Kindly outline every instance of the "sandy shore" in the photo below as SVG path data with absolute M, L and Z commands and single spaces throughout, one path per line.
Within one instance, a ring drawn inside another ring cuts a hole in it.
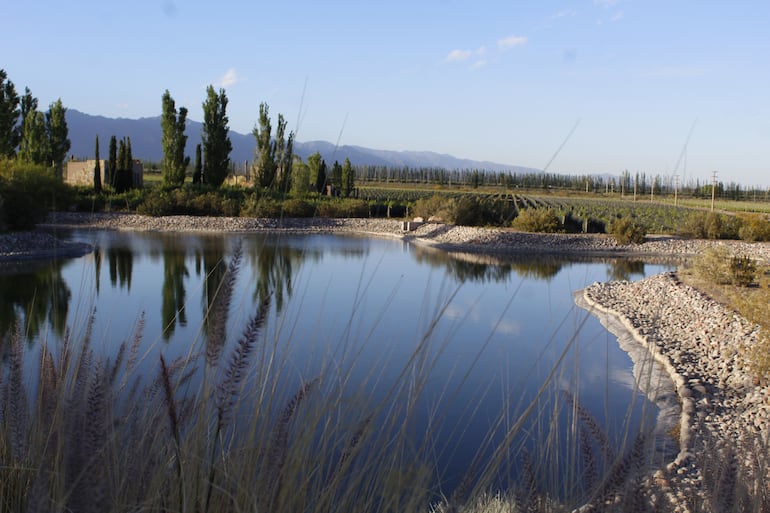
M 664 463 L 655 475 L 654 483 L 665 490 L 672 510 L 688 511 L 693 497 L 702 497 L 708 480 L 697 457 L 705 452 L 738 450 L 748 458 L 757 451 L 757 443 L 767 448 L 770 419 L 769 386 L 756 384 L 746 365 L 746 352 L 757 340 L 757 328 L 712 299 L 681 283 L 673 272 L 634 282 L 595 283 L 581 292 L 577 303 L 598 317 L 619 339 L 619 343 L 633 358 L 638 382 L 650 399 L 661 407 L 660 429 L 679 434 L 674 458 Z M 622 246 L 606 235 L 558 235 L 522 233 L 509 230 L 475 228 L 438 224 L 426 224 L 413 231 L 402 231 L 402 221 L 382 219 L 263 219 L 174 216 L 155 218 L 126 214 L 82 214 L 56 213 L 49 218 L 48 225 L 57 226 L 128 230 L 234 232 L 264 231 L 302 233 L 346 233 L 399 238 L 457 253 L 483 255 L 526 253 L 571 254 L 593 256 L 661 256 L 688 257 L 710 246 L 729 244 L 735 251 L 770 263 L 770 244 L 684 240 L 668 237 L 653 237 L 643 244 Z M 0 260 L 40 254 L 39 249 L 74 255 L 85 248 L 46 247 L 62 243 L 33 231 L 26 246 L 22 235 L 12 240 L 0 235 Z M 656 371 L 648 372 L 654 362 Z M 744 461 L 748 470 L 751 461 Z

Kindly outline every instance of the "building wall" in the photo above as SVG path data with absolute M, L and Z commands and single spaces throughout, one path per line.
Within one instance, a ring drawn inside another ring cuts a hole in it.
M 64 182 L 71 185 L 93 186 L 93 172 L 96 161 L 92 158 L 84 161 L 76 160 L 68 160 L 64 175 Z M 132 168 L 133 174 L 133 188 L 139 188 L 143 187 L 143 163 L 138 160 L 134 160 Z M 101 178 L 102 184 L 105 184 L 104 174 L 106 169 L 107 161 L 102 159 L 100 162 Z
M 96 161 L 93 159 L 82 161 L 68 160 L 64 175 L 64 182 L 71 185 L 93 186 L 93 172 Z M 106 160 L 100 160 L 101 176 L 102 183 L 104 183 L 104 171 L 106 167 Z

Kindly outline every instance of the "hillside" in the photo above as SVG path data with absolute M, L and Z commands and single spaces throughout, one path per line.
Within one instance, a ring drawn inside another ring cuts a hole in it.
M 74 109 L 67 109 L 67 120 L 71 145 L 70 153 L 77 158 L 93 158 L 95 135 L 99 136 L 103 156 L 105 156 L 109 138 L 113 135 L 119 138 L 130 137 L 134 157 L 145 160 L 158 161 L 162 158 L 160 116 L 139 119 L 111 118 L 86 114 Z M 501 171 L 524 172 L 529 173 L 539 171 L 534 169 L 485 161 L 476 161 L 428 151 L 400 151 L 378 150 L 356 146 L 345 145 L 335 148 L 334 144 L 323 141 L 295 142 L 295 153 L 304 159 L 318 151 L 330 166 L 335 161 L 343 162 L 346 157 L 355 165 L 364 165 L 419 168 L 424 167 L 451 169 L 476 169 L 497 172 Z M 241 134 L 230 130 L 230 136 L 233 146 L 231 160 L 240 164 L 252 160 L 255 148 L 255 140 L 251 134 Z M 188 136 L 187 154 L 193 157 L 195 145 L 199 143 L 202 124 L 188 119 L 186 132 Z

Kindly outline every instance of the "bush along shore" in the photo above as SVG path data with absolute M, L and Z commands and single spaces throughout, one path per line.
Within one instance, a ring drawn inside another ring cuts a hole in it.
M 750 373 L 746 357 L 758 340 L 758 328 L 700 291 L 681 283 L 674 272 L 634 282 L 595 283 L 580 292 L 579 304 L 595 315 L 613 319 L 611 331 L 628 335 L 664 370 L 669 388 L 649 386 L 645 393 L 660 405 L 665 393 L 674 395 L 675 422 L 658 423 L 668 429 L 668 438 L 677 441 L 676 451 L 664 461 L 649 461 L 655 469 L 645 477 L 646 488 L 656 510 L 685 512 L 742 510 L 761 511 L 770 506 L 769 430 L 770 422 L 770 390 L 767 382 Z M 272 231 L 298 233 L 342 233 L 399 238 L 452 252 L 482 254 L 529 253 L 689 257 L 714 246 L 729 246 L 735 254 L 747 255 L 761 262 L 770 262 L 770 244 L 649 237 L 644 244 L 621 245 L 607 235 L 571 235 L 526 233 L 509 230 L 474 228 L 427 222 L 411 232 L 402 231 L 402 221 L 382 219 L 271 219 L 176 216 L 150 217 L 128 214 L 89 214 L 57 213 L 50 215 L 44 228 L 69 227 L 128 230 L 223 232 Z M 0 260 L 24 255 L 30 257 L 53 250 L 58 254 L 83 252 L 83 248 L 72 249 L 46 233 L 29 232 L 21 234 L 0 235 Z M 605 494 L 583 509 L 602 510 L 614 500 Z M 636 378 L 642 388 L 645 372 L 638 369 Z M 647 455 L 661 454 L 653 449 Z

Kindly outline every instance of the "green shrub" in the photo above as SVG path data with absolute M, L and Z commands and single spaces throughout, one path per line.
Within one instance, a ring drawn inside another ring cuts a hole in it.
M 283 213 L 285 217 L 307 218 L 315 215 L 316 211 L 316 207 L 312 204 L 304 200 L 298 199 L 289 199 L 282 202 Z
M 261 196 L 256 193 L 252 193 L 246 198 L 241 207 L 240 211 L 240 215 L 244 217 L 263 218 L 280 218 L 282 214 L 282 208 L 279 202 L 266 196 Z
M 322 217 L 335 218 L 361 218 L 369 216 L 369 208 L 368 203 L 362 200 L 352 199 L 335 199 L 321 200 L 318 206 L 318 215 Z
M 739 233 L 742 223 L 741 219 L 734 216 L 722 214 L 714 212 L 694 212 L 687 217 L 679 228 L 678 233 L 683 236 L 698 239 L 735 239 L 739 238 Z
M 643 225 L 639 223 L 631 216 L 625 216 L 613 221 L 610 225 L 609 232 L 616 240 L 620 244 L 639 244 L 644 242 L 646 235 L 646 229 Z
M 733 256 L 728 248 L 724 246 L 716 246 L 718 247 L 709 248 L 701 252 L 692 262 L 692 269 L 695 275 L 701 279 L 713 284 L 731 284 L 733 277 L 733 273 L 731 267 L 731 262 Z
M 58 179 L 54 175 L 51 169 L 36 165 L 20 163 L 13 161 L 3 160 L 0 164 L 0 197 L 2 201 L 0 208 L 0 228 L 16 231 L 33 229 L 38 223 L 44 221 L 49 211 L 56 209 L 69 209 L 74 199 L 74 193 Z
M 739 234 L 740 239 L 751 242 L 766 242 L 770 241 L 770 219 L 765 215 L 745 215 L 740 217 L 741 223 Z
M 528 232 L 553 233 L 560 231 L 561 225 L 560 219 L 557 213 L 553 209 L 528 208 L 521 210 L 512 223 L 512 227 L 519 230 Z
M 412 209 L 412 213 L 414 217 L 421 217 L 426 220 L 432 217 L 440 218 L 443 222 L 451 223 L 455 222 L 456 206 L 454 199 L 444 195 L 436 194 L 430 197 L 418 199 L 415 203 Z
M 170 215 L 173 211 L 173 202 L 168 192 L 164 190 L 158 189 L 148 193 L 144 199 L 144 201 L 137 206 L 136 211 L 138 214 L 158 217 L 159 216 Z

